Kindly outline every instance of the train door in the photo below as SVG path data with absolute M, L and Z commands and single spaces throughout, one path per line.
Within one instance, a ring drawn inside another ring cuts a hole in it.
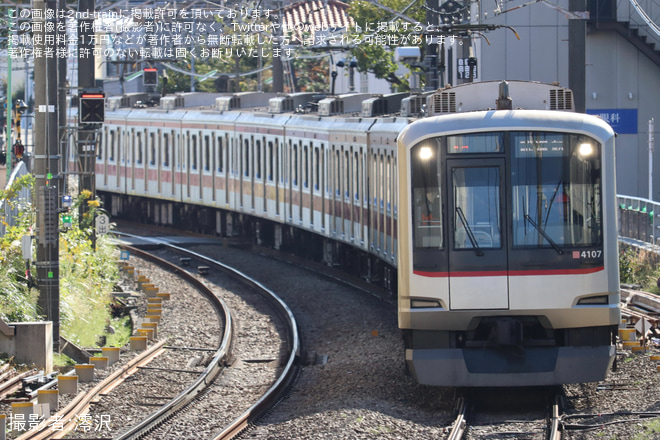
M 449 237 L 449 274 L 450 306 L 451 310 L 482 309 L 509 309 L 508 291 L 506 221 L 504 159 L 483 159 L 477 160 L 447 159 L 447 172 Z

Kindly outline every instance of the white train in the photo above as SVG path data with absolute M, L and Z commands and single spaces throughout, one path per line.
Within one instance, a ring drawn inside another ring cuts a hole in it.
M 96 164 L 96 187 L 111 215 L 221 235 L 245 235 L 259 243 L 339 266 L 395 292 L 398 284 L 399 323 L 404 335 L 407 363 L 421 384 L 463 386 L 541 385 L 602 380 L 615 355 L 613 340 L 619 320 L 614 167 L 614 135 L 609 126 L 595 117 L 573 113 L 571 91 L 557 86 L 519 82 L 510 83 L 514 105 L 536 110 L 494 110 L 500 84 L 484 82 L 447 89 L 424 96 L 368 96 L 357 94 L 325 98 L 304 106 L 310 113 L 293 112 L 314 97 L 305 94 L 282 96 L 249 93 L 226 96 L 182 95 L 161 100 L 161 109 L 110 108 L 103 126 Z M 198 99 L 210 99 L 204 109 Z

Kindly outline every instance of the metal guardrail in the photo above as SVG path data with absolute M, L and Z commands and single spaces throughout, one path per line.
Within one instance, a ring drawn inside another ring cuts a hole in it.
M 31 188 L 24 188 L 20 190 L 15 199 L 12 199 L 11 203 L 0 200 L 0 228 L 0 237 L 4 236 L 8 227 L 14 226 L 21 210 L 31 202 Z M 12 185 L 15 180 L 29 173 L 28 169 L 25 163 L 20 160 L 14 169 L 6 186 L 7 189 Z
M 660 233 L 656 232 L 660 229 L 660 202 L 656 202 L 643 198 L 621 195 L 617 195 L 618 217 L 618 233 L 619 237 L 629 238 L 647 243 L 653 245 L 660 245 Z

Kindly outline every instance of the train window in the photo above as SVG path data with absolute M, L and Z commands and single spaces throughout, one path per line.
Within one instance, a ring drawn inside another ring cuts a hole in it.
M 459 249 L 478 247 L 483 248 L 501 248 L 500 177 L 500 171 L 498 167 L 455 167 L 451 171 L 454 205 L 454 248 Z
M 269 181 L 273 181 L 274 162 L 274 158 L 273 153 L 274 155 L 273 142 L 269 140 L 268 145 L 268 179 Z
M 193 134 L 191 143 L 190 160 L 191 169 L 196 171 L 198 166 L 197 161 L 197 136 Z
M 294 144 L 293 149 L 293 158 L 292 173 L 293 185 L 297 187 L 298 175 L 298 146 Z
M 380 201 L 380 209 L 384 208 L 384 195 L 386 184 L 387 181 L 381 179 L 386 179 L 384 157 L 381 153 L 380 158 L 378 163 L 379 169 L 379 182 L 382 182 L 382 185 L 381 185 L 379 197 Z
M 347 198 L 351 197 L 350 196 L 350 185 L 353 178 L 353 165 L 351 161 L 351 158 L 348 151 L 345 151 L 344 154 L 345 165 L 347 169 L 344 175 L 345 180 L 344 183 L 345 194 L 343 195 Z
M 504 137 L 503 133 L 473 133 L 465 135 L 446 136 L 448 154 L 473 153 L 491 153 L 504 152 Z
M 282 159 L 283 175 L 283 182 L 288 184 L 291 177 L 290 162 L 291 158 L 291 154 L 293 150 L 293 145 L 292 140 L 289 140 L 288 148 L 284 148 L 282 153 L 283 155 Z
M 163 166 L 168 168 L 169 164 L 170 144 L 170 135 L 167 133 L 165 133 L 163 139 Z
M 109 134 L 110 134 L 110 139 L 108 152 L 109 154 L 108 160 L 110 161 L 114 161 L 115 140 L 115 131 L 111 130 Z
M 260 179 L 261 177 L 261 162 L 262 158 L 261 147 L 261 142 L 262 141 L 258 140 L 255 143 L 255 150 L 254 157 L 256 162 L 254 171 L 255 177 L 255 178 Z
M 249 177 L 250 173 L 250 161 L 249 163 L 250 155 L 250 144 L 248 139 L 246 139 L 244 143 L 244 175 L 245 177 Z
M 440 197 L 442 189 L 441 162 L 439 145 L 437 139 L 431 139 L 414 146 L 411 150 L 412 207 L 413 241 L 415 248 L 434 248 L 439 249 L 443 247 L 442 217 L 442 205 Z
M 552 247 L 558 250 L 563 247 L 602 245 L 602 230 L 600 146 L 595 140 L 582 135 L 540 132 L 512 133 L 512 202 L 514 247 Z
M 398 183 L 394 178 L 392 183 L 393 187 L 393 215 L 396 216 L 398 215 L 398 207 L 397 203 L 398 199 Z M 396 158 L 393 158 L 393 171 L 396 176 L 396 171 L 398 166 Z
M 275 159 L 276 157 L 275 170 L 276 174 L 275 179 L 276 183 L 278 180 L 281 184 L 282 183 L 284 179 L 283 174 L 283 170 L 281 169 L 283 161 L 280 156 L 280 152 L 281 150 L 280 145 L 276 140 L 275 142 Z
M 335 185 L 336 195 L 340 197 L 341 191 L 341 172 L 342 168 L 340 152 L 341 151 L 337 150 L 335 155 L 336 159 L 335 164 L 336 176 Z
M 386 184 L 386 193 L 385 197 L 387 201 L 387 210 L 391 212 L 391 205 L 392 195 L 391 188 L 393 183 L 392 174 L 392 169 L 391 158 L 388 154 L 387 159 L 387 163 L 386 168 L 387 176 L 385 180 Z
M 361 169 L 359 159 L 360 155 L 356 151 L 354 155 L 355 167 L 354 192 L 355 200 L 358 201 L 360 200 L 360 193 L 361 173 Z
M 156 163 L 156 148 L 155 133 L 150 133 L 149 139 L 150 141 L 150 162 L 149 160 L 150 165 L 155 165 Z
M 313 175 L 314 179 L 314 190 L 318 191 L 320 186 L 319 187 L 320 175 L 320 152 L 318 148 L 314 150 L 314 171 Z
M 139 131 L 137 134 L 136 140 L 137 158 L 136 160 L 137 164 L 142 164 L 143 160 L 142 139 L 141 133 Z
M 204 161 L 203 168 L 204 166 L 204 171 L 210 171 L 211 169 L 211 154 L 210 137 L 208 136 L 204 136 Z
M 102 132 L 101 138 L 101 142 L 99 143 L 99 147 L 97 151 L 97 157 L 98 161 L 103 159 L 103 155 L 104 147 L 107 142 L 107 127 L 104 132 Z
M 223 140 L 221 136 L 220 135 L 217 139 L 218 150 L 217 153 L 217 171 L 222 174 L 224 167 L 224 155 Z
M 309 156 L 308 147 L 306 144 L 303 148 L 303 187 L 308 189 L 309 185 Z

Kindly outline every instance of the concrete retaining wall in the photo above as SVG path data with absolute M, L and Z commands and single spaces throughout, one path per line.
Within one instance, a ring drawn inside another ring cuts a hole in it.
M 53 337 L 52 322 L 49 321 L 45 322 L 35 322 L 15 323 L 9 324 L 8 328 L 13 329 L 13 335 L 7 334 L 12 332 L 0 331 L 0 351 L 14 357 L 16 362 L 33 365 L 49 374 L 53 369 Z

